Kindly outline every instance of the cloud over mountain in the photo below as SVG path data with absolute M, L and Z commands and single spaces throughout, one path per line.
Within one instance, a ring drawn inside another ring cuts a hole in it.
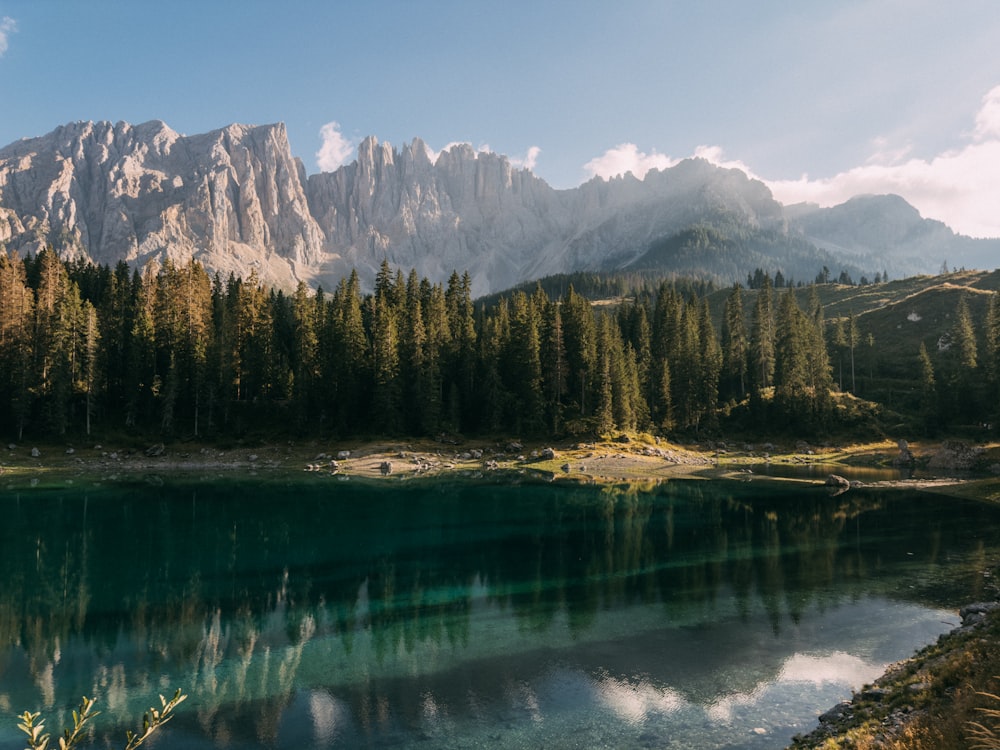
M 925 216 L 942 220 L 958 232 L 973 237 L 1000 237 L 1000 220 L 996 208 L 1000 203 L 1000 106 L 1000 88 L 999 84 L 984 95 L 972 128 L 965 136 L 965 145 L 927 158 L 913 157 L 913 143 L 897 144 L 886 138 L 875 139 L 871 155 L 866 163 L 827 177 L 812 177 L 806 174 L 796 179 L 769 179 L 757 173 L 744 162 L 726 157 L 721 146 L 700 145 L 693 155 L 723 168 L 736 168 L 767 184 L 779 201 L 786 204 L 806 202 L 828 207 L 840 204 L 859 194 L 896 194 L 902 196 Z M 653 150 L 646 154 L 633 143 L 622 143 L 585 163 L 584 170 L 592 177 L 610 178 L 630 172 L 641 180 L 650 169 L 665 169 L 677 164 L 680 160 Z
M 320 148 L 315 155 L 318 168 L 324 172 L 332 172 L 347 163 L 351 158 L 354 152 L 355 144 L 341 133 L 339 123 L 334 120 L 323 125 L 320 130 L 320 135 L 322 143 Z
M 9 17 L 5 16 L 0 20 L 0 58 L 7 52 L 9 44 L 9 35 L 17 30 L 17 25 L 15 20 Z
M 826 178 L 813 179 L 805 175 L 796 180 L 767 180 L 777 199 L 786 203 L 805 201 L 830 206 L 842 203 L 854 195 L 891 193 L 901 195 L 925 215 L 942 219 L 958 232 L 977 237 L 1000 236 L 996 207 L 1000 204 L 1000 115 L 1000 85 L 986 93 L 975 119 L 975 126 L 962 147 L 927 158 L 907 157 L 910 149 L 902 148 L 893 153 L 883 141 L 868 163 Z

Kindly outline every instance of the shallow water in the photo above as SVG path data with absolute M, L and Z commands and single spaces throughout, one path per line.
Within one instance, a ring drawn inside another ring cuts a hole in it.
M 529 747 L 777 748 L 815 724 L 815 716 L 958 622 L 953 610 L 984 591 L 983 569 L 998 556 L 1000 513 L 992 507 L 921 494 L 852 491 L 833 498 L 820 488 L 791 489 L 710 482 L 671 482 L 646 491 L 536 483 L 311 481 L 197 481 L 1 493 L 0 704 L 12 717 L 0 727 L 0 746 L 21 747 L 12 714 L 41 709 L 55 728 L 84 693 L 100 700 L 99 733 L 120 736 L 157 695 L 181 686 L 190 697 L 156 742 L 156 748 Z

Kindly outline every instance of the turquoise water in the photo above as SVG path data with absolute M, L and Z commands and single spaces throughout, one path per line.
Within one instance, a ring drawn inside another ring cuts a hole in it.
M 13 715 L 27 709 L 44 711 L 54 730 L 84 694 L 99 699 L 98 739 L 120 736 L 156 697 L 180 687 L 191 696 L 154 744 L 158 748 L 331 748 L 335 747 L 512 748 L 776 748 L 814 725 L 816 715 L 953 625 L 958 605 L 985 595 L 984 569 L 998 559 L 1000 516 L 996 508 L 928 495 L 852 491 L 832 498 L 821 488 L 788 490 L 732 483 L 673 482 L 640 490 L 536 483 L 198 480 L 0 491 L 0 710 L 0 747 L 23 747 Z

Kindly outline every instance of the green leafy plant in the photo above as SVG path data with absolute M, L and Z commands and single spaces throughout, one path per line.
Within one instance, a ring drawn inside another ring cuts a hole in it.
M 126 731 L 126 744 L 123 750 L 134 750 L 144 743 L 150 736 L 171 719 L 177 706 L 187 698 L 179 688 L 169 701 L 160 695 L 160 708 L 152 707 L 143 715 L 142 732 L 138 734 L 130 730 Z M 74 727 L 63 729 L 63 735 L 58 740 L 58 750 L 70 750 L 76 747 L 83 738 L 85 727 L 101 712 L 93 710 L 97 700 L 83 696 L 79 708 L 72 713 Z M 17 727 L 28 736 L 28 746 L 25 750 L 48 750 L 51 737 L 45 730 L 44 720 L 38 711 L 33 713 L 25 711 L 20 717 L 21 722 Z

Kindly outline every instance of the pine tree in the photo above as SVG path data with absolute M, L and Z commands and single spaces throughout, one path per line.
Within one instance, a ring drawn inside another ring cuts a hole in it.
M 857 394 L 856 383 L 855 351 L 860 339 L 860 334 L 855 316 L 852 310 L 849 314 L 846 335 L 847 343 L 850 353 L 851 379 L 851 392 Z
M 444 290 L 440 284 L 421 283 L 420 291 L 426 336 L 425 368 L 426 376 L 426 422 L 429 429 L 436 430 L 442 426 L 447 418 L 447 429 L 458 430 L 463 428 L 458 410 L 459 404 L 449 403 L 452 393 L 452 386 L 456 382 L 454 366 L 451 326 L 448 319 L 447 306 Z M 466 420 L 471 419 L 472 405 L 463 411 Z M 475 368 L 475 351 L 470 356 L 471 366 Z M 453 375 L 450 380 L 446 374 Z
M 597 367 L 597 335 L 595 319 L 591 305 L 587 299 L 575 293 L 571 284 L 562 300 L 562 316 L 568 369 L 567 374 L 567 397 L 575 407 L 573 410 L 579 418 L 588 416 L 594 407 L 591 396 Z
M 451 405 L 453 412 L 464 413 L 470 411 L 474 399 L 476 366 L 476 335 L 474 315 L 474 305 L 471 298 L 471 279 L 466 271 L 461 277 L 454 271 L 448 281 L 444 297 L 448 326 L 446 353 L 447 388 L 450 394 L 453 390 L 457 395 L 457 401 Z M 455 420 L 454 429 L 459 429 L 463 426 Z
M 804 331 L 809 369 L 809 383 L 814 424 L 822 424 L 832 412 L 833 404 L 831 393 L 834 386 L 825 334 L 825 324 L 822 305 L 816 287 L 811 285 L 809 292 L 807 324 Z
M 793 289 L 789 288 L 781 297 L 776 318 L 776 327 L 779 332 L 775 343 L 774 396 L 775 409 L 784 417 L 786 423 L 794 424 L 811 415 L 815 393 L 812 388 L 812 381 L 809 358 L 811 348 L 810 323 L 799 306 Z
M 602 317 L 598 330 L 597 355 L 597 401 L 595 413 L 595 430 L 600 435 L 607 435 L 615 428 L 613 373 L 613 367 L 611 345 L 609 338 L 610 325 L 606 317 Z
M 757 293 L 752 322 L 750 345 L 751 365 L 749 373 L 756 396 L 773 385 L 775 362 L 775 327 L 772 290 L 769 278 L 765 277 L 763 285 Z
M 83 331 L 81 355 L 82 363 L 81 371 L 82 385 L 85 395 L 85 432 L 88 437 L 91 433 L 91 422 L 95 407 L 94 400 L 95 387 L 98 380 L 99 352 L 100 333 L 97 313 L 95 307 L 88 301 L 84 301 L 82 311 Z
M 292 300 L 293 333 L 291 359 L 293 382 L 292 398 L 296 406 L 300 424 L 304 424 L 315 411 L 318 399 L 318 392 L 321 375 L 320 367 L 319 334 L 324 307 L 322 291 L 318 291 L 312 296 L 305 283 L 300 280 Z
M 734 284 L 732 290 L 726 300 L 721 330 L 722 370 L 723 385 L 720 389 L 724 398 L 733 398 L 741 401 L 746 395 L 747 368 L 749 347 L 743 309 L 742 290 L 740 284 Z
M 384 289 L 368 299 L 370 310 L 373 389 L 372 396 L 372 427 L 381 434 L 397 434 L 402 427 L 401 410 L 401 388 L 399 346 L 399 328 L 396 310 L 393 306 L 394 291 Z
M 665 431 L 673 430 L 675 426 L 671 388 L 671 374 L 668 362 L 664 357 L 655 370 L 658 374 L 659 378 L 653 403 L 654 409 L 652 417 L 655 425 Z
M 539 433 L 543 426 L 543 406 L 540 327 L 540 316 L 533 301 L 519 290 L 513 295 L 510 328 L 510 338 L 505 379 L 508 388 L 516 398 L 516 429 L 531 434 Z
M 403 397 L 403 418 L 407 431 L 411 434 L 425 434 L 435 430 L 437 413 L 428 409 L 429 393 L 433 387 L 429 371 L 427 357 L 429 350 L 422 309 L 420 284 L 415 271 L 411 271 L 407 281 L 406 291 L 405 314 L 402 319 L 402 335 L 400 343 L 401 374 Z
M 82 333 L 81 313 L 82 305 L 78 287 L 70 281 L 65 267 L 51 248 L 47 248 L 36 258 L 39 268 L 39 280 L 35 308 L 34 350 L 36 355 L 35 376 L 49 429 L 60 435 L 65 434 L 69 425 L 71 404 L 78 367 L 77 354 L 79 350 L 78 341 Z
M 552 434 L 557 435 L 561 434 L 563 422 L 563 400 L 567 385 L 567 364 L 561 312 L 561 304 L 557 302 L 548 306 L 543 326 L 541 353 L 543 388 Z
M 978 350 L 975 332 L 965 295 L 959 298 L 956 310 L 954 326 L 952 330 L 952 338 L 954 351 L 951 376 L 951 391 L 955 397 L 955 416 L 970 421 L 978 421 L 980 416 L 978 412 L 980 382 L 977 375 L 978 359 Z
M 20 440 L 31 409 L 32 397 L 30 390 L 33 353 L 34 294 L 28 286 L 24 265 L 15 253 L 10 255 L 0 252 L 0 393 L 9 394 L 9 403 L 0 404 L 0 416 L 7 412 L 10 422 L 5 418 L 1 421 L 15 426 L 17 439 Z
M 485 318 L 482 327 L 483 334 L 479 338 L 480 360 L 480 372 L 479 376 L 481 409 L 479 420 L 480 425 L 488 431 L 497 432 L 510 427 L 506 420 L 508 406 L 512 399 L 505 386 L 501 372 L 501 361 L 510 344 L 510 326 L 509 307 L 506 298 L 501 298 L 492 315 Z
M 711 319 L 707 296 L 702 298 L 697 308 L 699 348 L 700 361 L 698 374 L 699 378 L 698 398 L 699 404 L 699 424 L 706 416 L 714 423 L 718 403 L 719 391 L 719 381 L 722 368 L 722 352 Z
M 935 433 L 938 421 L 938 414 L 939 404 L 933 365 L 925 345 L 921 342 L 919 352 L 919 360 L 921 375 L 920 387 L 921 385 L 920 412 L 926 434 L 931 437 Z

